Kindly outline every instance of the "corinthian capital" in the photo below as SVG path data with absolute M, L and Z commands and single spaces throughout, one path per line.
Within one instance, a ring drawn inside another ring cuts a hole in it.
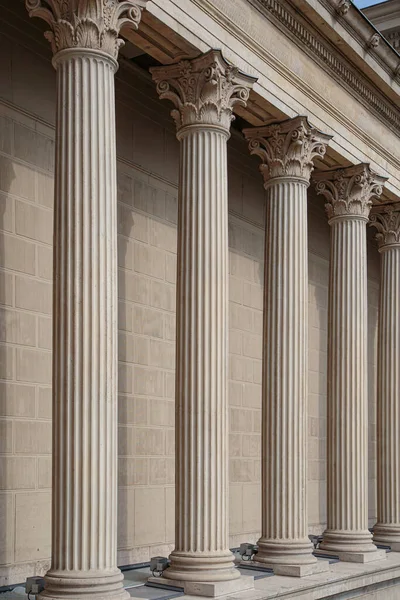
M 176 64 L 163 67 L 156 67 L 151 69 L 153 79 L 157 84 L 157 91 L 161 99 L 170 99 L 176 107 L 171 113 L 177 126 L 178 131 L 184 127 L 192 125 L 206 125 L 219 126 L 229 132 L 231 122 L 234 118 L 233 113 L 233 106 L 238 105 L 245 106 L 249 97 L 249 93 L 256 79 L 242 73 L 235 67 L 227 63 L 219 50 L 212 50 L 192 60 L 183 60 Z
M 313 160 L 316 156 L 323 158 L 327 145 L 332 136 L 324 134 L 311 126 L 306 117 L 300 116 L 282 122 L 261 127 L 244 129 L 243 132 L 249 143 L 250 154 L 258 155 L 262 161 L 260 167 L 265 183 L 276 177 L 291 177 L 300 178 L 309 182 L 310 175 L 314 167 Z
M 377 230 L 376 238 L 380 249 L 392 246 L 400 246 L 400 203 L 394 205 L 378 206 L 374 207 L 371 212 L 370 225 L 376 228 Z
M 147 0 L 25 0 L 26 7 L 31 17 L 40 17 L 48 23 L 50 30 L 45 35 L 50 42 L 54 54 L 62 50 L 74 48 L 80 48 L 99 50 L 109 54 L 112 58 L 117 59 L 119 49 L 124 42 L 119 37 L 121 28 L 127 26 L 137 30 L 141 17 L 141 13 L 146 4 Z
M 368 164 L 363 163 L 356 166 L 315 173 L 313 177 L 316 182 L 316 190 L 318 194 L 322 194 L 327 200 L 326 207 L 327 214 L 329 219 L 336 217 L 360 217 L 368 220 L 368 218 L 374 197 L 378 199 L 382 193 L 384 183 L 387 179 L 378 175 L 371 170 Z

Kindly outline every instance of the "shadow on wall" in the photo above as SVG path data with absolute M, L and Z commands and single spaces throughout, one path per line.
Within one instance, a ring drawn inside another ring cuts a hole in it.
M 123 220 L 118 214 L 118 268 L 123 267 L 129 262 L 128 253 L 130 249 L 130 240 L 134 226 L 134 213 L 125 209 Z M 118 449 L 118 547 L 120 544 L 121 538 L 124 539 L 124 530 L 126 528 L 129 517 L 129 490 L 121 486 L 121 480 L 123 476 L 120 466 L 121 462 Z M 118 276 L 118 324 L 126 323 L 129 318 L 127 313 L 128 307 L 126 302 L 119 301 L 126 298 L 126 278 Z M 118 446 L 120 446 L 120 439 L 121 431 L 120 424 L 125 423 L 125 419 L 121 414 L 119 395 L 122 383 L 122 389 L 125 389 L 125 382 L 120 379 L 127 377 L 127 373 L 121 371 L 118 364 L 118 397 L 117 406 Z M 120 327 L 118 326 L 118 357 L 121 353 L 121 349 L 125 354 L 127 350 L 127 338 L 120 336 L 119 331 Z M 125 348 L 121 348 L 121 338 L 125 344 Z M 122 563 L 128 563 L 131 561 L 127 560 Z
M 229 426 L 229 479 L 230 489 L 229 530 L 231 547 L 237 546 L 244 538 L 256 542 L 261 533 L 261 373 L 262 339 L 263 275 L 263 261 L 264 231 L 261 224 L 250 223 L 230 213 L 229 218 L 229 359 L 228 386 Z M 234 198 L 229 208 L 235 210 Z
M 368 409 L 368 509 L 369 527 L 371 527 L 376 523 L 377 517 L 377 405 L 377 357 L 378 335 L 379 293 L 379 280 L 371 277 L 368 281 L 368 356 L 367 379 Z M 379 270 L 379 261 L 380 259 L 376 245 L 371 244 L 368 248 L 370 259 L 368 266 L 371 274 L 375 277 L 374 266 Z M 374 255 L 378 261 L 377 266 L 373 264 Z
M 13 547 L 13 531 L 10 524 L 14 522 L 13 499 L 12 494 L 0 494 L 0 564 L 9 563 Z M 7 230 L 6 217 L 7 195 L 16 176 L 11 162 L 0 155 L 0 209 L 0 227 L 1 231 Z M 13 359 L 12 354 L 6 344 L 0 344 L 0 378 L 4 380 L 11 379 L 13 370 Z M 8 421 L 2 421 L 0 425 L 0 453 L 12 453 L 12 427 L 7 427 Z M 7 416 L 10 412 L 10 405 L 13 401 L 13 394 L 8 395 L 3 384 L 0 394 L 0 417 Z M 10 293 L 9 284 L 6 273 L 0 269 L 0 300 L 2 304 L 8 304 L 7 297 Z M 8 467 L 0 468 L 0 490 L 5 490 L 9 487 L 10 475 L 8 471 Z M 0 235 L 0 263 L 2 267 L 6 262 L 6 249 L 3 235 Z M 4 342 L 6 338 L 6 326 L 4 313 L 0 313 L 0 341 Z M 8 569 L 4 574 L 8 579 Z M 4 460 L 4 464 L 9 463 Z
M 311 185 L 308 192 L 308 209 L 307 213 L 308 227 L 308 284 L 309 317 L 308 340 L 308 451 L 308 502 L 309 534 L 320 535 L 326 527 L 327 515 L 327 376 L 328 364 L 327 359 L 328 343 L 327 339 L 328 319 L 328 294 L 330 250 L 330 229 L 324 208 L 324 204 Z
M 309 381 L 308 392 L 308 492 L 309 533 L 315 535 L 321 535 L 326 528 L 327 512 L 327 354 L 327 330 L 328 280 L 329 264 L 318 260 L 311 266 L 313 258 L 309 257 L 310 272 L 312 277 L 309 277 L 309 289 L 313 291 L 309 295 L 309 342 L 308 377 Z M 315 274 L 316 269 L 319 274 Z
M 133 167 L 125 165 L 118 172 L 118 200 L 119 330 L 118 465 L 118 561 L 120 565 L 146 561 L 153 554 L 169 555 L 174 538 L 174 406 L 176 241 L 176 188 Z

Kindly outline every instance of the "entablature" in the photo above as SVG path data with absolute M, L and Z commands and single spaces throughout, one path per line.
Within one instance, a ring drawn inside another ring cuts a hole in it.
M 369 162 L 374 170 L 389 177 L 383 200 L 389 202 L 400 199 L 400 77 L 389 76 L 390 70 L 400 58 L 396 51 L 386 46 L 385 69 L 380 63 L 376 48 L 366 43 L 367 37 L 376 31 L 364 16 L 353 6 L 340 9 L 339 4 L 346 0 L 148 0 L 138 31 L 122 29 L 122 34 L 128 42 L 124 62 L 132 62 L 138 54 L 148 55 L 159 64 L 165 65 L 196 56 L 212 48 L 221 48 L 226 59 L 246 73 L 258 78 L 246 107 L 236 107 L 235 112 L 239 119 L 240 128 L 247 125 L 259 126 L 305 114 L 314 127 L 334 136 L 323 161 L 315 167 L 322 169 L 348 166 L 362 162 Z M 9 14 L 21 12 L 18 28 L 24 29 L 27 19 L 24 10 L 24 0 L 19 0 L 11 9 L 5 0 L 0 0 L 0 8 Z M 361 41 L 361 24 L 369 30 Z
M 227 59 L 245 72 L 258 77 L 246 108 L 234 111 L 249 123 L 257 126 L 301 114 L 308 115 L 313 125 L 334 136 L 322 168 L 351 165 L 360 162 L 370 162 L 374 169 L 389 177 L 384 196 L 385 200 L 392 201 L 400 197 L 400 81 L 383 69 L 373 57 L 375 49 L 363 42 L 364 59 L 350 60 L 355 55 L 347 42 L 337 34 L 332 41 L 327 33 L 328 23 L 318 28 L 309 18 L 309 13 L 324 1 L 334 4 L 338 0 L 298 0 L 303 3 L 301 10 L 286 0 L 158 0 L 151 0 L 146 7 L 155 25 L 164 29 L 166 38 L 170 29 L 191 45 L 178 44 L 182 54 L 169 58 L 168 63 L 187 56 L 192 57 L 213 47 L 222 49 Z M 365 21 L 372 36 L 376 30 L 360 12 L 360 19 Z M 140 28 L 130 39 L 140 46 Z M 390 48 L 390 54 L 396 62 L 398 54 Z M 355 38 L 359 35 L 355 31 L 352 44 L 356 44 Z M 147 50 L 151 55 L 153 50 L 147 46 Z

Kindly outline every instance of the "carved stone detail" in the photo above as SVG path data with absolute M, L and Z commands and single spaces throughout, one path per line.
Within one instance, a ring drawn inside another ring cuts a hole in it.
M 334 76 L 344 83 L 348 91 L 366 106 L 385 122 L 389 123 L 396 132 L 400 132 L 400 112 L 365 78 L 360 76 L 360 72 L 355 69 L 353 65 L 338 54 L 333 46 L 300 20 L 294 11 L 290 11 L 278 0 L 251 0 L 255 5 L 263 7 L 267 15 L 270 16 L 290 33 L 302 46 L 306 52 L 311 52 L 314 57 L 324 68 L 328 68 Z M 395 77 L 400 79 L 400 64 L 397 72 L 393 73 Z
M 396 207 L 388 206 L 385 207 L 380 210 L 373 211 L 370 218 L 370 225 L 377 229 L 376 237 L 379 247 L 382 248 L 388 246 L 400 246 L 400 205 L 396 205 Z
M 262 161 L 260 169 L 266 183 L 270 180 L 277 177 L 292 177 L 304 179 L 308 182 L 314 166 L 312 161 L 316 157 L 322 158 L 325 154 L 327 145 L 332 136 L 324 134 L 311 126 L 306 117 L 299 116 L 279 123 L 257 128 L 250 128 L 242 131 L 249 142 L 250 153 L 259 156 Z
M 381 41 L 381 37 L 379 33 L 374 33 L 376 34 L 373 34 L 368 43 L 368 47 L 373 48 L 377 48 L 379 45 Z
M 338 13 L 342 16 L 346 15 L 350 8 L 351 4 L 350 0 L 341 0 L 337 6 L 336 9 Z
M 316 190 L 318 194 L 322 194 L 327 200 L 326 209 L 329 220 L 336 217 L 353 216 L 368 219 L 374 196 L 378 200 L 383 190 L 383 185 L 387 178 L 378 175 L 371 170 L 368 164 L 363 163 L 359 165 L 346 168 L 316 173 L 313 178 L 316 182 Z
M 120 48 L 124 43 L 119 34 L 122 27 L 129 27 L 136 30 L 140 22 L 142 9 L 145 8 L 147 0 L 24 0 L 30 16 L 42 18 L 52 28 L 44 35 L 50 42 L 54 54 L 62 50 L 74 48 L 83 48 L 103 51 L 116 60 Z
M 183 60 L 176 64 L 163 67 L 156 67 L 151 69 L 152 76 L 157 85 L 157 91 L 161 99 L 170 99 L 176 107 L 171 113 L 179 132 L 182 127 L 193 125 L 203 125 L 219 126 L 229 132 L 231 122 L 234 118 L 232 108 L 236 105 L 246 106 L 250 90 L 256 79 L 250 76 L 240 73 L 238 69 L 226 62 L 219 50 L 211 50 L 204 54 L 192 60 Z

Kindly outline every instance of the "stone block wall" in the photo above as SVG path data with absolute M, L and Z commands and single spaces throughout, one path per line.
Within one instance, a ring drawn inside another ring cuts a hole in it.
M 0 114 L 0 376 L 0 564 L 11 565 L 11 580 L 18 582 L 24 579 L 26 572 L 25 563 L 29 564 L 29 571 L 36 568 L 38 562 L 45 568 L 50 554 L 49 530 L 51 502 L 51 337 L 52 222 L 54 151 L 53 132 L 51 128 L 2 104 Z M 7 583 L 8 568 L 0 568 L 0 585 Z
M 55 77 L 49 61 L 4 38 L 0 40 L 0 220 L 0 586 L 23 581 L 27 575 L 43 574 L 49 564 L 50 549 L 51 455 L 51 308 Z M 117 78 L 119 329 L 119 487 L 118 564 L 127 564 L 148 560 L 151 555 L 168 553 L 174 545 L 174 404 L 176 241 L 178 160 L 179 150 L 168 105 L 157 100 L 151 81 L 124 67 Z M 242 541 L 256 541 L 260 533 L 261 383 L 264 215 L 264 193 L 256 159 L 249 157 L 245 142 L 234 134 L 229 143 L 229 291 L 230 357 L 229 366 L 230 544 L 235 547 Z M 329 230 L 320 200 L 310 195 L 309 243 L 310 298 L 309 405 L 309 532 L 322 532 L 326 518 L 326 375 Z M 371 247 L 370 317 L 370 441 L 371 461 L 370 518 L 374 517 L 375 470 L 374 403 L 377 288 L 377 251 Z

